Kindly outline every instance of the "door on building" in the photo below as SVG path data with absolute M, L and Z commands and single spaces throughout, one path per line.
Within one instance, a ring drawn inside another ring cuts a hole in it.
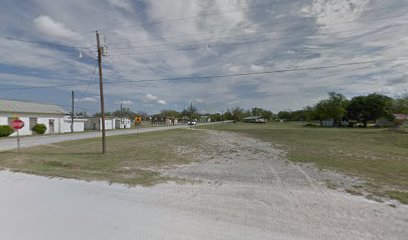
M 50 119 L 49 122 L 49 134 L 53 134 L 55 131 L 55 120 L 54 119 Z

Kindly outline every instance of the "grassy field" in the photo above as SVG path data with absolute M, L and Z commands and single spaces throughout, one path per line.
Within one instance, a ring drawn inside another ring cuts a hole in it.
M 115 136 L 107 138 L 108 152 L 106 155 L 101 154 L 101 146 L 100 139 L 91 139 L 63 142 L 50 145 L 23 149 L 20 154 L 13 152 L 0 152 L 0 168 L 5 168 L 14 171 L 24 172 L 33 174 L 58 177 L 73 178 L 88 180 L 100 180 L 131 185 L 150 185 L 169 180 L 169 178 L 161 175 L 159 171 L 165 168 L 180 164 L 186 164 L 193 160 L 187 156 L 184 156 L 176 151 L 176 146 L 193 146 L 195 143 L 191 140 L 199 138 L 204 134 L 202 131 L 191 131 L 178 129 L 173 130 L 145 133 L 134 135 Z
M 394 198 L 408 204 L 408 134 L 392 131 L 387 129 L 325 128 L 307 128 L 298 123 L 269 123 L 265 125 L 249 124 L 237 123 L 239 124 L 227 124 L 210 126 L 212 129 L 239 132 L 254 137 L 277 144 L 282 148 L 288 152 L 288 156 L 291 161 L 304 163 L 312 162 L 322 169 L 326 169 L 335 170 L 352 176 L 356 176 L 361 178 L 367 180 L 367 184 L 362 189 L 377 196 L 386 196 Z M 362 191 L 361 189 L 350 189 L 349 191 L 355 193 Z

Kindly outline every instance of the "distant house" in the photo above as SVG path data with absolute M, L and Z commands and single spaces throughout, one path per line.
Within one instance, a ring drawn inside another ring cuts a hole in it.
M 243 119 L 244 122 L 251 123 L 267 123 L 267 121 L 264 117 L 260 116 L 250 116 L 252 117 L 247 117 Z
M 116 118 L 115 121 L 115 128 L 118 129 L 124 129 L 131 128 L 132 126 L 132 121 L 128 118 Z
M 402 114 L 394 114 L 394 120 L 390 120 L 386 118 L 381 118 L 376 121 L 376 126 L 379 127 L 390 127 L 401 126 L 408 127 L 408 115 Z
M 204 116 L 200 116 L 198 119 L 198 122 L 204 123 L 207 122 L 211 122 L 211 117 L 210 116 L 202 115 Z
M 67 111 L 57 105 L 36 103 L 32 102 L 9 100 L 4 100 L 0 99 L 0 125 L 10 125 L 13 120 L 18 118 L 24 122 L 25 126 L 19 131 L 20 135 L 32 135 L 33 133 L 32 128 L 37 124 L 44 124 L 47 128 L 45 134 L 53 134 L 71 132 L 71 121 Z M 74 119 L 74 132 L 83 131 L 84 121 L 76 119 Z M 17 135 L 15 133 L 10 136 Z
M 101 131 L 102 129 L 102 118 L 98 117 L 88 117 L 90 118 L 85 118 L 88 120 L 85 125 L 85 130 L 96 130 Z M 116 117 L 109 116 L 105 116 L 105 130 L 111 130 L 116 129 L 117 123 L 118 120 L 120 123 L 120 119 Z
M 160 115 L 153 115 L 151 118 L 151 124 L 154 126 L 158 126 L 163 125 L 168 126 L 177 125 L 178 123 L 178 119 L 173 117 L 168 117 Z

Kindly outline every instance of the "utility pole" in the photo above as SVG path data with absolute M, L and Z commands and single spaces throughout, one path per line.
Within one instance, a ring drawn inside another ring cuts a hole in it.
M 121 114 L 120 112 L 121 116 L 121 123 L 124 127 L 124 118 L 123 107 L 123 103 L 121 103 L 120 108 Z
M 102 124 L 101 122 L 102 128 L 102 153 L 105 154 L 106 152 L 106 133 L 105 129 L 104 102 L 103 84 L 102 71 L 102 53 L 100 43 L 99 34 L 97 30 L 96 33 L 97 48 L 98 56 L 99 73 L 100 91 L 100 98 L 101 110 L 101 114 Z
M 74 133 L 74 91 L 72 91 L 72 103 L 71 118 L 71 133 Z
M 191 101 L 190 110 L 190 131 L 192 127 L 192 121 L 193 109 L 193 105 Z

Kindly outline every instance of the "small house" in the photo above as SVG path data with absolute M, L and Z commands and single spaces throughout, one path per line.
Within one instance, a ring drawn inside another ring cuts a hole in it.
M 390 120 L 386 118 L 381 118 L 377 120 L 375 125 L 378 127 L 394 127 L 399 126 L 408 127 L 408 115 L 402 114 L 394 114 L 394 120 Z
M 168 117 L 159 115 L 155 115 L 151 117 L 151 124 L 154 126 L 169 126 L 178 125 L 178 119 L 173 117 Z
M 87 119 L 87 121 L 85 124 L 85 130 L 96 130 L 101 131 L 102 129 L 102 118 L 98 117 L 90 117 L 85 119 Z M 116 129 L 116 122 L 117 118 L 116 117 L 106 116 L 105 119 L 105 130 L 111 130 Z
M 263 118 L 265 117 L 259 116 L 249 116 L 251 117 L 247 117 L 243 119 L 244 122 L 251 123 L 267 123 L 267 119 Z

